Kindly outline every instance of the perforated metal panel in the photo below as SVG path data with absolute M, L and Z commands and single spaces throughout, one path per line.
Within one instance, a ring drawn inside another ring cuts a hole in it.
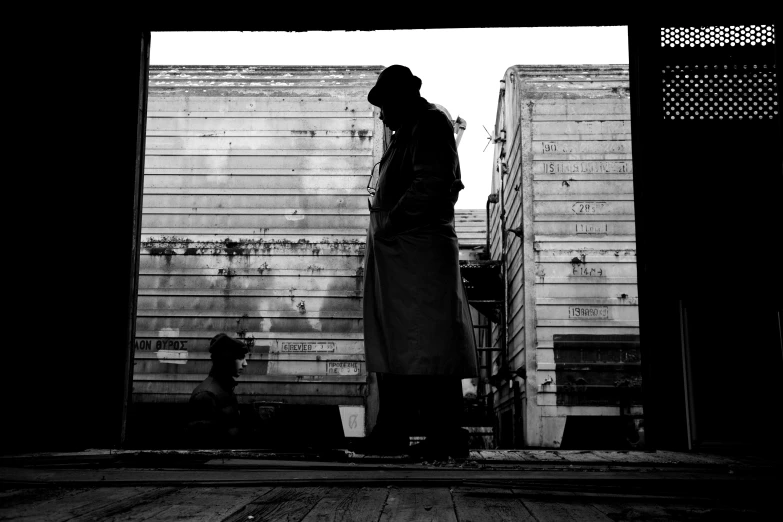
M 746 26 L 722 26 L 700 27 L 670 27 L 661 29 L 661 47 L 708 47 L 773 45 L 775 40 L 774 26 L 766 25 L 750 25 Z
M 670 120 L 737 119 L 742 120 L 771 119 L 778 115 L 779 108 L 776 97 L 777 79 L 774 66 L 762 65 L 666 65 L 663 70 L 663 87 L 664 119 Z

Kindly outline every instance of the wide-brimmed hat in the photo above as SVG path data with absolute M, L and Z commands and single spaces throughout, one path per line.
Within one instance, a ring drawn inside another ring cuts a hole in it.
M 242 359 L 249 351 L 245 343 L 230 337 L 224 333 L 220 333 L 213 337 L 210 343 L 209 351 L 214 357 Z
M 413 75 L 409 68 L 401 65 L 391 65 L 382 71 L 378 77 L 376 84 L 370 91 L 367 98 L 371 104 L 380 107 L 389 95 L 395 93 L 405 95 L 417 94 L 422 84 L 421 79 Z

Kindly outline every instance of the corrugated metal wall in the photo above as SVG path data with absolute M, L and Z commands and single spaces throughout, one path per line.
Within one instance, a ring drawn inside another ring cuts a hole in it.
M 506 231 L 506 247 L 508 323 L 508 370 L 522 369 L 527 378 L 518 382 L 524 399 L 514 407 L 513 385 L 499 387 L 495 403 L 501 412 L 512 408 L 518 432 L 524 425 L 524 444 L 531 446 L 560 446 L 567 415 L 618 415 L 618 406 L 600 402 L 566 405 L 557 396 L 574 383 L 556 382 L 566 374 L 556 373 L 555 336 L 582 334 L 638 335 L 638 321 L 628 73 L 626 66 L 584 66 L 518 66 L 508 69 L 498 111 L 493 192 L 503 191 L 501 203 L 494 205 L 492 217 L 492 258 L 501 259 L 503 252 L 501 217 L 504 208 Z M 603 378 L 602 382 L 623 374 L 627 367 Z M 496 367 L 504 362 L 498 357 Z
M 211 365 L 208 350 L 209 338 L 222 331 L 253 343 L 251 361 L 237 391 L 241 401 L 261 400 L 303 404 L 363 405 L 366 386 L 361 317 L 362 266 L 368 217 L 366 185 L 370 169 L 383 150 L 383 126 L 366 98 L 382 67 L 271 67 L 261 66 L 183 67 L 153 66 L 150 71 L 143 220 L 133 398 L 135 402 L 182 402 L 206 375 Z

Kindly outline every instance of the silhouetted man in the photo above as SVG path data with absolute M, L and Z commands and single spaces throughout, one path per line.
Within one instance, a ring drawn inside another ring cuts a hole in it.
M 365 452 L 390 453 L 408 453 L 425 458 L 466 457 L 468 453 L 468 433 L 459 427 L 463 407 L 461 379 L 477 376 L 477 362 L 469 307 L 462 284 L 459 266 L 459 246 L 454 227 L 454 206 L 463 187 L 452 124 L 447 116 L 419 95 L 421 82 L 406 66 L 393 65 L 382 71 L 368 97 L 370 103 L 381 108 L 381 120 L 395 133 L 380 163 L 378 181 L 370 207 L 371 212 L 365 261 L 364 298 L 364 336 L 367 370 L 378 375 L 380 407 L 377 424 L 366 445 Z M 408 449 L 409 421 L 418 407 L 425 422 L 426 441 Z
M 234 378 L 240 376 L 246 366 L 248 349 L 244 343 L 221 333 L 212 338 L 209 350 L 212 361 L 212 367 L 207 378 L 193 391 L 189 403 L 189 414 L 188 434 L 192 447 L 215 448 L 234 447 L 240 444 L 240 415 L 238 402 L 233 391 L 237 384 Z

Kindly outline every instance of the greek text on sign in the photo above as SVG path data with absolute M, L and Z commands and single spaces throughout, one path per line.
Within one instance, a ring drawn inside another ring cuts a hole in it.
M 543 164 L 544 169 L 544 173 L 551 174 L 591 173 L 627 173 L 631 172 L 631 162 L 606 162 L 574 161 L 566 162 L 550 161 Z
M 141 351 L 176 350 L 187 350 L 187 345 L 188 341 L 176 339 L 136 339 L 134 342 L 135 350 Z
M 359 369 L 360 363 L 356 361 L 328 361 L 326 371 L 327 375 L 359 375 Z
M 334 352 L 336 343 L 335 342 L 321 341 L 287 341 L 281 343 L 281 352 Z
M 579 214 L 592 214 L 601 213 L 607 203 L 598 201 L 588 201 L 586 202 L 577 202 L 572 205 L 572 212 Z
M 609 306 L 572 306 L 568 308 L 568 315 L 569 319 L 609 319 Z
M 592 222 L 586 223 L 575 223 L 575 230 L 576 234 L 608 234 L 608 223 Z

